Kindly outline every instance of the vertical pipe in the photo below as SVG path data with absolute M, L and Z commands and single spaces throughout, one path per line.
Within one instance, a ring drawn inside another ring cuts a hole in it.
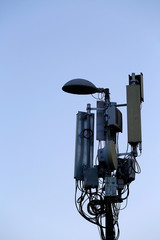
M 106 211 L 106 218 L 105 220 L 106 224 L 105 222 L 106 228 L 106 235 L 105 233 L 106 240 L 115 240 L 115 234 L 114 230 L 113 217 L 111 205 L 111 198 L 109 197 L 105 197 Z M 105 93 L 105 97 L 106 107 L 109 106 L 110 102 L 109 89 L 106 89 Z M 107 147 L 107 145 L 108 140 L 110 133 L 110 131 L 108 127 L 106 127 L 106 141 L 105 143 Z M 111 173 L 109 172 L 107 172 L 106 175 L 111 176 Z M 106 108 L 106 112 L 107 114 L 107 110 Z M 108 120 L 107 118 L 106 121 Z
M 108 199 L 107 197 L 106 199 L 106 240 L 115 240 L 115 234 L 113 220 L 113 216 L 111 207 L 111 203 Z
M 88 137 L 87 141 L 88 139 L 87 144 L 87 156 L 88 162 L 87 160 L 88 166 L 87 167 L 91 168 L 92 166 L 91 165 L 91 161 L 89 161 L 90 159 L 90 136 Z M 91 110 L 90 112 L 91 104 L 87 104 L 87 128 L 89 131 L 90 127 L 90 116 Z M 90 132 L 87 133 L 90 135 L 90 133 Z

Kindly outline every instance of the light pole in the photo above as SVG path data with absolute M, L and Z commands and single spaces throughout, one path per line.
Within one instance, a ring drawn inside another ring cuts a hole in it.
M 73 94 L 80 94 L 78 95 L 99 93 L 102 97 L 97 100 L 97 106 L 93 108 L 90 104 L 87 104 L 86 112 L 79 111 L 77 115 L 76 136 L 76 143 L 75 164 L 74 177 L 76 181 L 75 202 L 77 209 L 84 218 L 98 226 L 100 234 L 102 240 L 113 240 L 118 239 L 119 235 L 118 217 L 121 203 L 128 198 L 129 192 L 129 184 L 135 180 L 135 173 L 137 173 L 137 167 L 139 167 L 136 157 L 138 156 L 138 145 L 140 153 L 142 149 L 141 128 L 141 113 L 140 106 L 143 100 L 144 102 L 143 89 L 143 74 L 137 75 L 133 73 L 129 78 L 129 84 L 127 87 L 127 104 L 119 104 L 110 101 L 110 94 L 108 88 L 98 88 L 92 83 L 84 79 L 74 79 L 66 83 L 63 87 L 63 91 Z M 130 152 L 122 153 L 119 152 L 118 143 L 118 136 L 119 132 L 122 132 L 122 115 L 118 107 L 127 107 L 128 135 L 128 142 L 130 146 Z M 99 143 L 95 163 L 93 159 L 94 139 L 94 115 L 91 111 L 96 110 L 96 139 Z M 115 226 L 117 226 L 117 235 L 115 232 Z

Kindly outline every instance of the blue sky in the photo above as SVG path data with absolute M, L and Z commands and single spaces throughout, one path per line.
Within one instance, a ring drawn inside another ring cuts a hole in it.
M 74 205 L 74 186 L 73 171 L 74 165 L 75 131 L 76 114 L 78 110 L 85 111 L 87 103 L 96 104 L 94 99 L 90 96 L 83 96 L 70 95 L 62 92 L 61 87 L 69 80 L 80 76 L 91 81 L 98 87 L 109 87 L 111 94 L 111 100 L 120 103 L 126 103 L 126 86 L 128 82 L 128 74 L 144 72 L 144 91 L 145 101 L 142 107 L 143 154 L 138 160 L 143 171 L 131 185 L 128 205 L 126 209 L 120 212 L 119 221 L 121 233 L 120 238 L 124 240 L 143 239 L 148 240 L 152 239 L 159 240 L 160 234 L 158 230 L 160 207 L 159 203 L 160 193 L 158 185 L 160 180 L 159 173 L 160 162 L 158 158 L 159 154 L 159 131 L 160 47 L 160 2 L 155 0 L 141 1 L 114 0 L 58 1 L 41 0 L 15 1 L 4 0 L 0 2 L 0 116 L 0 233 L 0 240 L 49 240 L 58 239 L 62 240 L 99 239 L 98 231 L 96 227 L 85 220 L 78 214 Z M 124 108 L 123 112 L 124 124 L 124 132 L 120 138 L 120 151 L 126 151 L 126 112 Z

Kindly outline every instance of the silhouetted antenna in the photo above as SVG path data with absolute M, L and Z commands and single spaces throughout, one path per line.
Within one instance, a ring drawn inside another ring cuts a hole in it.
M 76 182 L 75 197 L 75 201 L 76 207 L 79 212 L 85 219 L 98 226 L 100 234 L 102 240 L 117 240 L 119 237 L 119 233 L 118 216 L 121 209 L 120 204 L 124 201 L 126 201 L 129 195 L 129 184 L 135 180 L 135 174 L 140 172 L 140 168 L 136 159 L 138 155 L 138 145 L 140 153 L 142 150 L 141 123 L 141 110 L 140 106 L 143 100 L 144 102 L 143 85 L 143 74 L 137 75 L 133 73 L 129 78 L 129 85 L 126 87 L 127 91 L 127 103 L 123 104 L 119 104 L 110 101 L 110 94 L 108 88 L 97 88 L 94 84 L 87 80 L 78 78 L 68 82 L 62 87 L 63 91 L 73 94 L 85 95 L 88 94 L 99 93 L 103 95 L 98 99 L 96 108 L 92 108 L 90 104 L 87 104 L 86 112 L 79 111 L 77 114 L 76 131 L 76 141 L 75 162 L 74 177 Z M 122 153 L 119 152 L 118 143 L 118 135 L 122 130 L 122 114 L 118 107 L 124 107 L 127 106 L 128 143 L 131 147 L 130 152 Z M 99 142 L 97 151 L 96 162 L 94 163 L 93 155 L 94 145 L 94 113 L 90 112 L 96 110 L 96 138 Z

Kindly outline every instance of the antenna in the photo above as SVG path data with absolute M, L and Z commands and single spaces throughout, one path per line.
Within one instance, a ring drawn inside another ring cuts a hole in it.
M 74 176 L 76 183 L 75 195 L 76 195 L 75 203 L 78 211 L 85 219 L 98 226 L 100 234 L 102 240 L 117 240 L 120 234 L 118 222 L 118 217 L 121 203 L 127 199 L 129 195 L 129 184 L 135 180 L 135 174 L 140 172 L 140 168 L 136 159 L 138 156 L 138 146 L 141 153 L 142 150 L 141 123 L 141 110 L 140 106 L 143 100 L 144 102 L 143 87 L 143 74 L 137 75 L 133 73 L 129 78 L 129 84 L 126 88 L 127 94 L 127 103 L 119 104 L 110 101 L 110 94 L 108 88 L 97 88 L 94 84 L 87 80 L 79 78 L 71 80 L 62 87 L 62 90 L 68 93 L 82 95 L 97 93 L 104 93 L 103 98 L 98 100 L 96 107 L 91 107 L 91 105 L 87 104 L 86 112 L 79 111 L 77 114 L 76 133 L 76 141 L 75 164 Z M 119 108 L 121 107 L 127 107 L 127 116 L 128 142 L 131 148 L 130 152 L 123 153 L 119 152 L 118 141 L 118 134 L 123 132 L 122 125 L 122 114 Z M 96 111 L 96 140 L 99 142 L 98 146 L 96 159 L 93 158 L 94 140 L 94 123 L 95 119 L 94 114 L 90 111 Z

